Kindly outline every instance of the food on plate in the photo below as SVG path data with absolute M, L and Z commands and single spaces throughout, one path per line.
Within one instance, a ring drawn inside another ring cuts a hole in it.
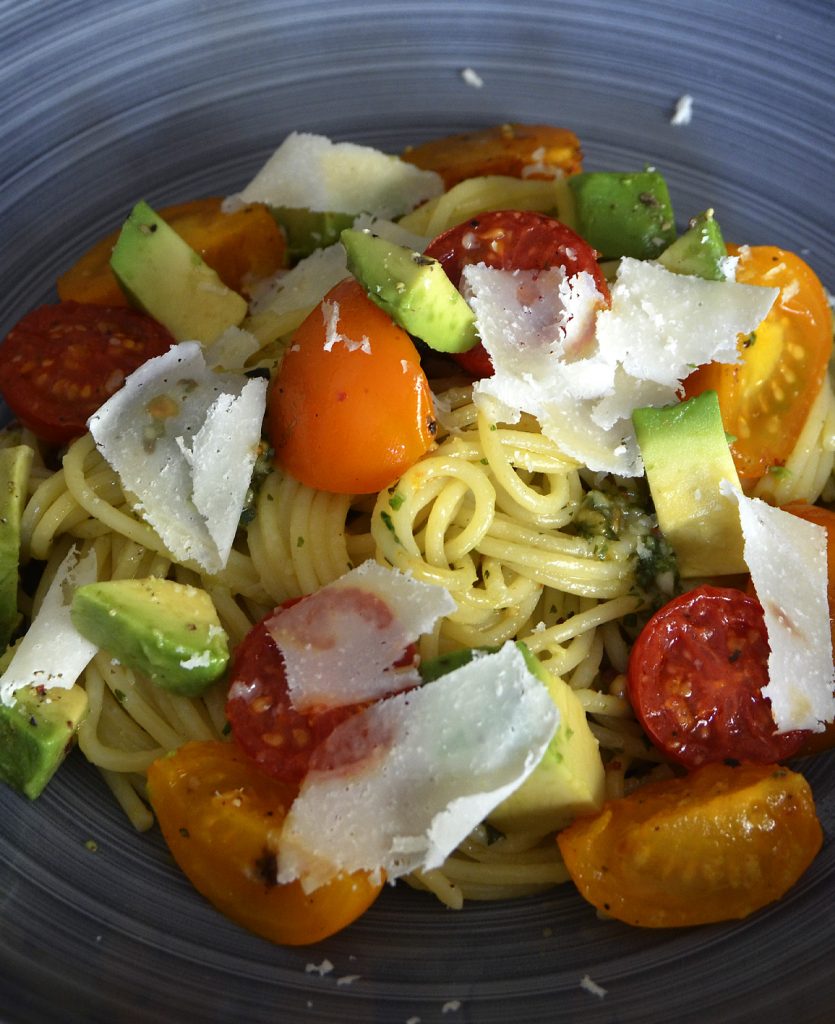
M 658 171 L 583 172 L 577 136 L 550 126 L 504 125 L 415 146 L 400 157 L 306 133 L 292 133 L 239 194 L 156 210 L 140 200 L 117 233 L 94 246 L 58 282 L 60 301 L 26 314 L 0 347 L 0 390 L 16 418 L 0 435 L 0 778 L 35 799 L 74 743 L 101 773 L 136 829 L 158 824 L 176 861 L 197 889 L 233 921 L 276 943 L 311 944 L 352 923 L 398 878 L 456 908 L 466 900 L 530 896 L 569 880 L 602 913 L 644 927 L 684 926 L 743 917 L 782 896 L 814 860 L 822 835 L 800 757 L 829 748 L 835 715 L 830 597 L 835 405 L 826 366 L 832 350 L 832 318 L 821 283 L 801 258 L 774 247 L 726 246 L 714 210 L 703 210 L 679 233 L 665 179 Z

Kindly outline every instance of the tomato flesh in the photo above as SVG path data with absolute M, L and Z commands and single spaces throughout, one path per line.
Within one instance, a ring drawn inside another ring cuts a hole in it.
M 39 307 L 26 315 L 9 333 L 0 347 L 0 393 L 20 422 L 44 441 L 61 445 L 85 433 L 87 420 L 124 382 L 125 378 L 147 360 L 164 353 L 175 343 L 169 332 L 149 316 L 129 308 L 113 308 L 68 301 Z
M 592 276 L 603 303 L 608 305 L 610 301 L 608 285 L 598 264 L 596 251 L 583 239 L 560 221 L 546 215 L 530 211 L 505 211 L 489 212 L 465 222 L 437 236 L 425 250 L 425 254 L 439 261 L 452 282 L 458 287 L 464 267 L 481 263 L 497 269 L 539 271 L 560 265 L 569 277 L 584 271 Z M 489 355 L 480 343 L 466 352 L 454 354 L 458 363 L 475 377 L 491 376 L 493 369 Z
M 364 705 L 351 705 L 307 713 L 297 712 L 292 703 L 286 677 L 283 658 L 270 632 L 270 623 L 283 609 L 278 608 L 251 629 L 235 652 L 229 676 L 230 683 L 226 714 L 236 740 L 262 771 L 283 782 L 299 783 L 307 773 L 313 753 L 322 741 L 341 723 L 361 709 Z
M 832 313 L 824 288 L 810 267 L 798 255 L 772 246 L 728 247 L 729 254 L 739 256 L 736 280 L 748 284 L 780 288 L 780 293 L 767 317 L 750 336 L 739 338 L 740 362 L 733 364 L 711 363 L 697 369 L 684 383 L 687 398 L 711 389 L 717 391 L 725 429 L 733 436 L 731 451 L 740 477 L 752 481 L 761 478 L 770 468 L 782 466 L 794 448 L 810 410 L 824 382 L 833 342 Z
M 167 845 L 180 868 L 202 895 L 231 920 L 274 943 L 300 945 L 317 942 L 349 925 L 373 903 L 383 885 L 362 872 L 340 877 L 306 895 L 299 882 L 278 885 L 276 878 L 282 824 L 298 788 L 264 776 L 236 744 L 217 741 L 189 742 L 172 755 L 154 762 L 148 770 L 149 797 Z
M 272 382 L 268 404 L 268 429 L 277 464 L 308 487 L 339 493 L 362 494 L 376 492 L 392 483 L 432 446 L 436 428 L 432 396 L 416 350 L 409 336 L 370 300 L 358 281 L 349 278 L 336 286 L 298 328 Z
M 440 174 L 447 189 L 468 178 L 485 175 L 500 175 L 531 178 L 553 178 L 556 170 L 567 176 L 579 172 L 582 167 L 582 153 L 578 137 L 569 130 L 548 125 L 508 123 L 498 126 L 449 136 L 406 149 L 402 158 L 421 168 Z
M 633 647 L 628 666 L 628 690 L 635 713 L 652 742 L 669 757 L 688 768 L 726 759 L 763 764 L 783 760 L 796 754 L 807 735 L 800 731 L 777 733 L 769 702 L 761 690 L 768 682 L 768 640 L 761 606 L 756 599 L 734 588 L 715 588 L 704 584 L 664 605 L 647 623 Z
M 644 785 L 623 799 L 607 802 L 599 814 L 578 819 L 556 837 L 568 871 L 582 895 L 607 916 L 641 927 L 682 927 L 743 918 L 784 895 L 811 863 L 822 845 L 822 833 L 810 789 L 803 777 L 780 766 L 710 764 L 687 776 Z

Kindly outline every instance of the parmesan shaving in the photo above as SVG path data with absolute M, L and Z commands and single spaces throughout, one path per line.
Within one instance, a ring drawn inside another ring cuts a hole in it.
M 267 381 L 259 379 L 250 380 L 241 374 L 218 374 L 208 369 L 198 342 L 184 342 L 146 363 L 128 377 L 124 385 L 88 422 L 98 450 L 119 476 L 126 491 L 135 497 L 135 510 L 149 523 L 176 561 L 195 563 L 210 573 L 226 567 L 255 462 L 266 401 Z
M 822 732 L 826 723 L 835 720 L 835 683 L 827 584 L 826 530 L 820 526 L 809 522 L 755 498 L 747 498 L 724 480 L 720 490 L 738 502 L 744 541 L 743 555 L 764 614 L 770 650 L 768 666 L 769 682 L 762 692 L 770 700 L 773 718 L 780 732 L 801 729 Z
M 444 190 L 442 178 L 434 172 L 420 169 L 405 161 L 370 147 L 349 143 L 336 143 L 319 134 L 292 132 L 282 143 L 250 183 L 238 194 L 227 199 L 224 204 L 225 211 L 237 209 L 248 203 L 261 202 L 274 206 L 323 212 L 358 214 L 365 212 L 384 218 L 395 218 L 408 212 L 422 202 L 441 194 Z
M 384 696 L 420 684 L 421 678 L 415 666 L 393 667 L 414 640 L 431 631 L 440 618 L 455 611 L 457 604 L 445 588 L 423 582 L 401 572 L 368 561 L 267 621 L 267 627 L 283 656 L 288 687 L 293 705 L 298 711 L 351 704 Z
M 475 312 L 478 332 L 496 370 L 493 376 L 479 381 L 474 388 L 475 402 L 497 419 L 515 423 L 523 411 L 538 417 L 543 432 L 573 458 L 595 470 L 637 477 L 643 470 L 630 417 L 635 407 L 664 405 L 676 401 L 681 382 L 696 365 L 716 360 L 730 362 L 737 361 L 737 336 L 755 329 L 769 310 L 779 290 L 724 281 L 718 282 L 672 273 L 653 263 L 626 258 L 620 261 L 610 309 L 604 309 L 592 277 L 584 271 L 567 279 L 561 267 L 541 272 L 506 271 L 479 265 L 464 268 L 464 292 Z
M 0 703 L 9 706 L 13 704 L 15 692 L 25 687 L 32 686 L 56 687 L 68 689 L 74 684 L 99 648 L 81 636 L 72 623 L 70 609 L 73 593 L 79 586 L 97 582 L 97 561 L 95 550 L 91 548 L 80 560 L 74 549 L 70 550 L 60 565 L 28 630 L 18 645 L 10 662 L 0 680 Z
M 380 701 L 340 725 L 316 751 L 314 762 L 284 823 L 279 846 L 279 883 L 299 879 L 307 892 L 320 887 L 341 872 L 384 871 L 390 882 L 413 870 L 434 870 L 485 816 L 528 777 L 541 758 L 558 725 L 559 714 L 544 685 L 530 672 L 519 649 L 511 641 L 495 654 L 485 655 L 421 688 Z

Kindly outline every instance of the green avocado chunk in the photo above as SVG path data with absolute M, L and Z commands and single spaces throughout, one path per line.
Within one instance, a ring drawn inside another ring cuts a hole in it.
M 500 831 L 523 830 L 546 834 L 567 826 L 577 815 L 595 813 L 602 805 L 604 797 L 604 769 L 597 741 L 589 728 L 584 710 L 578 698 L 565 682 L 551 674 L 523 642 L 517 641 L 529 669 L 546 687 L 560 714 L 559 726 L 540 762 L 524 783 L 488 815 L 488 822 Z M 458 650 L 427 661 L 419 670 L 424 682 L 430 682 L 468 663 L 478 652 L 493 653 L 497 647 Z
M 17 602 L 19 561 L 21 533 L 21 517 L 27 490 L 27 484 L 34 451 L 27 444 L 0 449 L 0 652 L 7 647 L 19 621 Z
M 11 706 L 0 703 L 0 780 L 34 800 L 39 796 L 62 762 L 73 742 L 79 724 L 87 712 L 88 701 L 86 692 L 82 687 L 75 685 L 67 689 L 30 686 L 16 690 Z M 10 647 L 0 659 L 0 676 L 4 672 L 15 649 Z
M 632 417 L 660 529 L 676 553 L 681 578 L 694 578 L 747 572 L 743 556 L 743 538 L 736 503 L 720 492 L 720 483 L 726 479 L 737 491 L 741 488 L 724 429 L 716 391 L 706 391 L 697 397 L 670 406 L 635 409 Z
M 597 741 L 589 727 L 584 709 L 574 691 L 559 677 L 552 675 L 523 642 L 517 642 L 532 673 L 543 682 L 560 714 L 558 728 L 538 765 L 524 783 L 491 812 L 486 820 L 501 832 L 517 830 L 546 834 L 564 828 L 580 815 L 596 813 L 602 807 L 605 795 L 605 772 Z
M 247 314 L 247 302 L 242 296 L 227 287 L 213 269 L 145 202 L 138 202 L 122 227 L 110 260 L 111 268 L 130 301 L 166 327 L 177 341 L 193 340 L 211 344 L 226 328 L 239 325 Z
M 478 341 L 473 311 L 445 273 L 439 261 L 374 235 L 370 232 L 347 229 L 339 235 L 347 253 L 349 270 L 365 288 L 370 298 L 407 332 L 423 341 L 433 349 L 444 352 L 463 352 L 473 347 Z
M 658 256 L 658 262 L 671 272 L 700 277 L 707 280 L 724 281 L 726 277 L 723 266 L 728 254 L 720 227 L 715 219 L 713 210 L 709 209 L 691 220 L 688 230 L 678 238 Z
M 312 254 L 317 249 L 326 247 L 339 241 L 340 234 L 345 228 L 350 228 L 356 218 L 355 214 L 313 211 L 305 208 L 269 207 L 276 222 L 284 229 L 287 242 L 288 256 L 293 263 Z
M 588 172 L 571 176 L 567 181 L 574 198 L 577 230 L 598 252 L 603 259 L 610 260 L 626 256 L 641 259 L 654 259 L 676 239 L 676 227 L 668 187 L 663 177 L 657 172 L 648 170 L 640 172 Z
M 204 590 L 164 579 L 148 578 L 137 580 L 104 581 L 79 587 L 72 598 L 71 613 L 72 622 L 81 635 L 106 650 L 120 662 L 149 678 L 160 687 L 176 694 L 190 697 L 198 695 L 223 674 L 229 659 L 227 636 L 221 625 L 211 598 Z

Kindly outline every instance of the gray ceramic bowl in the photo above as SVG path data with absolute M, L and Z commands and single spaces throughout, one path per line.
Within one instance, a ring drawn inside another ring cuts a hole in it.
M 728 237 L 755 243 L 776 242 L 806 255 L 831 289 L 835 283 L 833 200 L 833 14 L 830 0 L 690 0 L 342 0 L 8 0 L 0 5 L 0 328 L 4 333 L 30 306 L 50 298 L 56 275 L 142 196 L 158 203 L 235 190 L 290 129 L 305 129 L 398 151 L 405 143 L 506 120 L 559 122 L 579 132 L 590 169 L 627 169 L 653 163 L 667 175 L 681 220 L 712 204 Z M 830 754 L 808 768 L 826 833 L 825 849 L 787 899 L 743 922 L 682 932 L 635 931 L 599 920 L 569 887 L 542 898 L 451 912 L 404 888 L 388 891 L 368 914 L 345 932 L 312 949 L 278 949 L 241 931 L 210 909 L 173 867 L 157 834 L 133 835 L 95 773 L 74 756 L 37 804 L 0 792 L 0 1016 L 8 1022 L 270 1021 L 507 1024 L 511 1022 L 821 1022 L 834 1020 L 835 762 Z M 695 98 L 691 125 L 672 126 L 672 107 L 685 92 Z M 607 992 L 602 999 L 579 986 L 586 973 Z M 478 89 L 461 76 L 469 66 L 484 82 Z M 334 965 L 328 975 L 307 969 L 327 959 Z

